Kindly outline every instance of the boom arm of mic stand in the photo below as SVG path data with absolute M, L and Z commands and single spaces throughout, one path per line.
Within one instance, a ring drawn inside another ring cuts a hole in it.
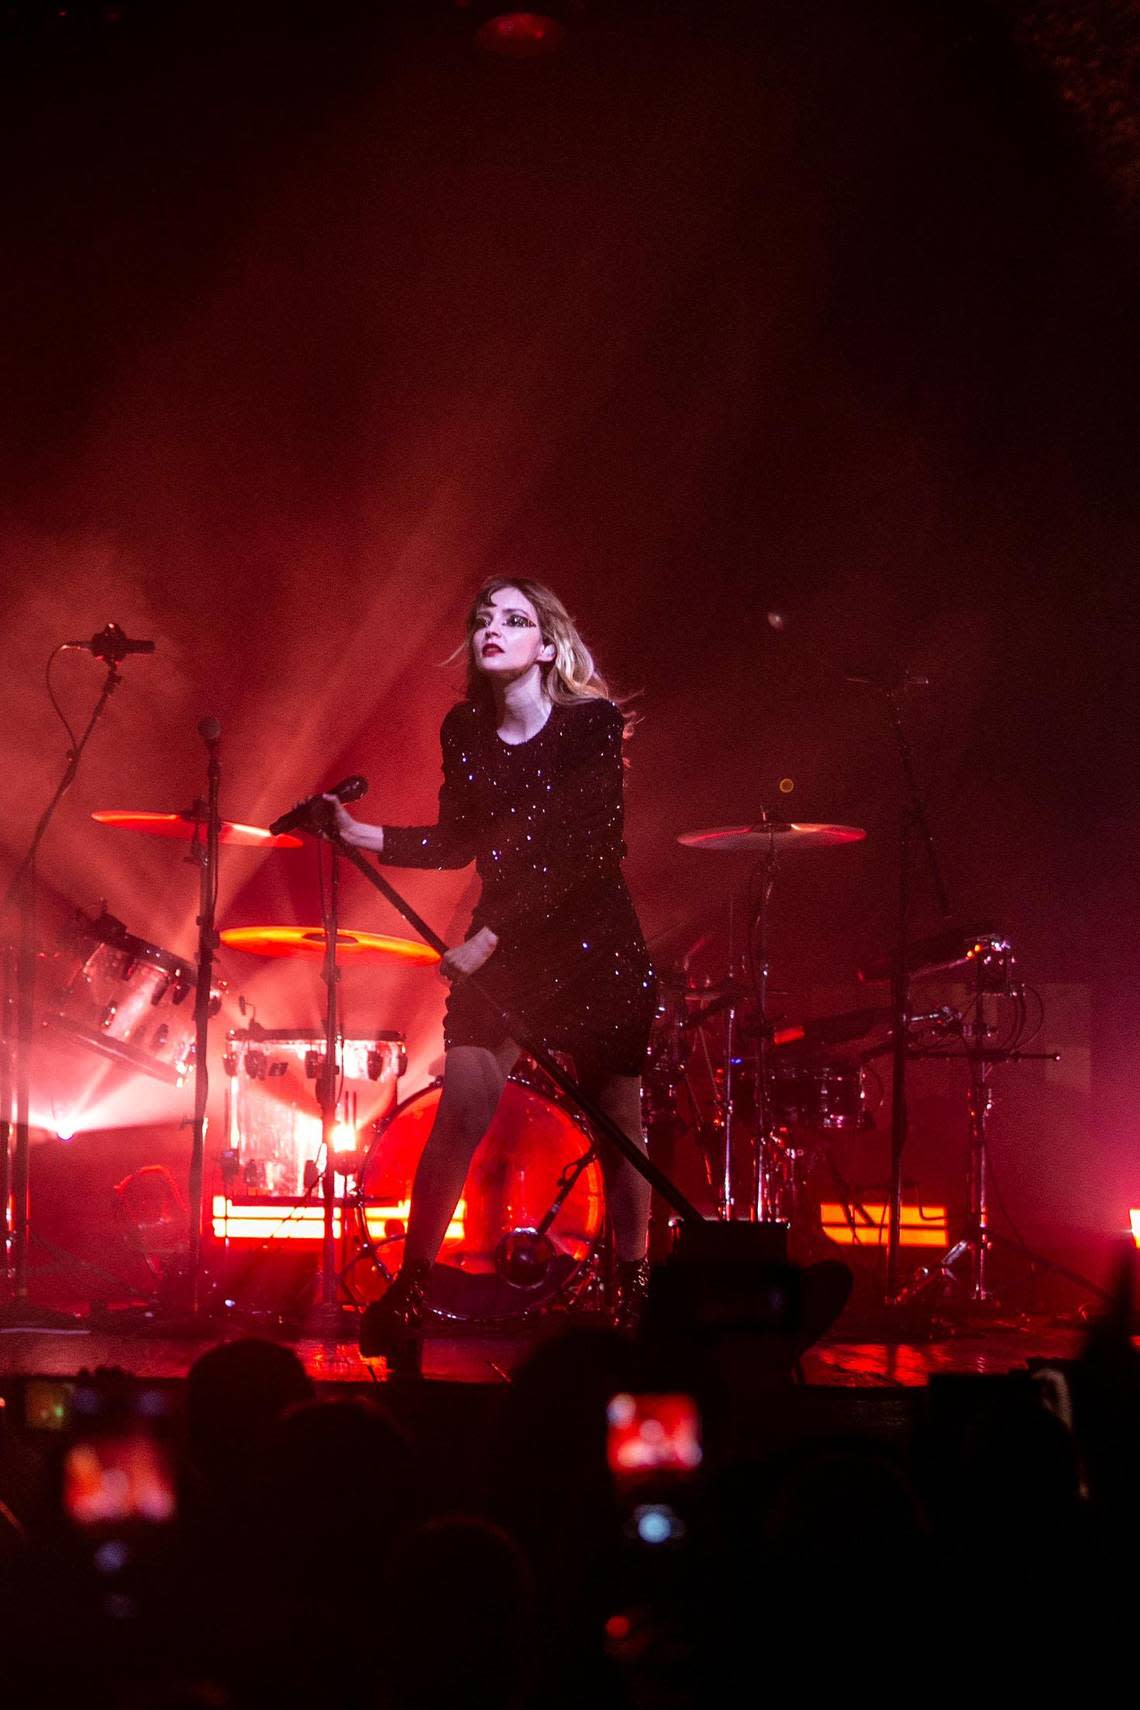
M 482 988 L 472 975 L 465 982 L 472 987 L 507 1027 L 511 1038 L 528 1053 L 581 1111 L 591 1125 L 602 1134 L 687 1223 L 703 1222 L 701 1213 L 674 1184 L 584 1092 L 576 1080 L 505 1010 Z M 344 857 L 351 862 L 428 944 L 443 957 L 449 947 L 359 850 L 334 835 L 328 838 Z

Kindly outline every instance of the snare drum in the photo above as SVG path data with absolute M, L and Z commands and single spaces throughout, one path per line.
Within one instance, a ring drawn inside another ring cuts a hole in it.
M 856 1061 L 836 1059 L 831 1061 L 808 1063 L 778 1063 L 771 1071 L 771 1102 L 776 1119 L 782 1126 L 828 1133 L 866 1130 L 873 1123 L 865 1099 L 863 1067 Z
M 227 1035 L 226 1134 L 242 1198 L 301 1196 L 310 1187 L 306 1174 L 316 1168 L 324 1134 L 316 1081 L 321 1069 L 325 1045 L 324 1031 L 268 1028 L 233 1030 Z M 336 1112 L 336 1151 L 351 1154 L 361 1145 L 362 1131 L 387 1115 L 396 1101 L 396 1084 L 406 1067 L 405 1039 L 400 1032 L 377 1032 L 370 1037 L 340 1040 L 338 1052 L 338 1100 Z
M 78 915 L 72 945 L 72 957 L 80 962 L 58 991 L 46 1024 L 101 1054 L 172 1085 L 180 1086 L 194 1066 L 196 973 L 192 962 L 128 932 L 122 922 L 106 912 L 96 919 Z M 211 992 L 210 1014 L 216 1013 L 221 1001 L 221 986 Z

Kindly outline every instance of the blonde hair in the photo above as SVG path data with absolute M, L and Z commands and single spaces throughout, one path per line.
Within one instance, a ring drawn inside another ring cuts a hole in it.
M 554 659 L 541 662 L 545 694 L 555 704 L 566 705 L 592 699 L 610 700 L 617 705 L 625 721 L 624 737 L 629 737 L 638 718 L 626 711 L 622 698 L 615 695 L 601 674 L 570 613 L 555 593 L 543 584 L 528 578 L 500 575 L 482 583 L 468 611 L 464 643 L 449 657 L 448 664 L 466 659 L 466 698 L 477 704 L 490 704 L 491 686 L 476 667 L 470 645 L 478 613 L 494 595 L 509 587 L 519 590 L 534 607 L 544 645 L 554 646 Z

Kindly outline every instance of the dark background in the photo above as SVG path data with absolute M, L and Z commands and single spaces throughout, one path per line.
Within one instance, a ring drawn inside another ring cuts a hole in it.
M 861 1002 L 853 971 L 890 945 L 901 781 L 881 698 L 845 680 L 850 665 L 906 666 L 931 678 L 906 701 L 909 727 L 955 916 L 1005 930 L 1048 1007 L 1041 1043 L 1066 1049 L 1062 1068 L 1003 1070 L 994 1146 L 1006 1199 L 1032 1225 L 1119 1229 L 1140 1197 L 1134 1082 L 1140 1048 L 1135 765 L 1135 124 L 1126 84 L 1139 36 L 1135 8 L 798 0 L 798 4 L 578 7 L 557 56 L 512 63 L 478 49 L 479 7 L 182 2 L 175 5 L 4 8 L 4 621 L 3 847 L 8 863 L 24 846 L 66 747 L 41 685 L 49 647 L 114 620 L 159 642 L 154 659 L 133 660 L 42 855 L 46 932 L 63 906 L 107 904 L 140 936 L 192 952 L 196 888 L 177 848 L 90 826 L 94 807 L 181 808 L 204 782 L 201 715 L 222 720 L 226 815 L 262 824 L 301 794 L 352 769 L 369 774 L 374 818 L 431 818 L 438 775 L 437 725 L 457 686 L 444 661 L 478 578 L 499 569 L 549 580 L 564 596 L 613 680 L 643 696 L 629 782 L 629 880 L 663 966 L 708 934 L 693 964 L 710 978 L 723 969 L 725 919 L 748 862 L 680 849 L 678 831 L 754 819 L 762 805 L 867 828 L 865 845 L 788 861 L 775 892 L 774 979 L 790 1016 Z M 220 923 L 313 921 L 318 907 L 313 855 L 225 855 Z M 408 1031 L 415 1084 L 437 1052 L 435 976 L 348 973 L 349 1022 Z M 927 1190 L 952 1193 L 960 1173 L 961 1086 L 942 1068 L 918 1085 L 917 1174 Z M 270 1025 L 315 1025 L 321 1000 L 314 971 L 226 958 L 225 972 Z M 449 936 L 462 935 L 468 876 L 407 875 L 406 891 Z M 66 654 L 56 680 L 73 714 L 94 698 L 100 670 L 85 654 Z M 399 932 L 397 919 L 351 874 L 348 924 Z M 133 1120 L 126 1094 L 79 1117 L 79 1129 Z M 919 877 L 915 928 L 938 922 L 926 876 Z M 866 1181 L 883 1173 L 883 1129 L 859 1165 Z

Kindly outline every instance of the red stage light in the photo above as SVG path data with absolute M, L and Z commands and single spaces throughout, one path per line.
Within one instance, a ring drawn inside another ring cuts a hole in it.
M 1140 1247 L 1140 1208 L 1131 1208 L 1129 1212 L 1130 1227 L 1133 1239 L 1137 1247 Z
M 487 20 L 475 33 L 480 48 L 504 58 L 533 58 L 558 51 L 567 37 L 566 27 L 548 15 L 524 10 L 499 14 Z

